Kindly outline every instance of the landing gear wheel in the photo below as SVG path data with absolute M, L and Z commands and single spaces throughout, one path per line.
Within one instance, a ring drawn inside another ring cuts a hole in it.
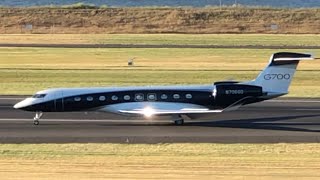
M 183 125 L 184 124 L 184 120 L 182 119 L 178 120 L 175 120 L 174 123 L 176 125 Z
M 39 125 L 39 121 L 38 120 L 34 120 L 34 125 Z
M 39 125 L 39 121 L 42 115 L 42 112 L 36 112 L 36 114 L 34 118 L 34 125 Z

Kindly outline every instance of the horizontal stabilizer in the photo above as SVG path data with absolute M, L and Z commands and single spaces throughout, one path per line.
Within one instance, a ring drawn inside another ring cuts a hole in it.
M 308 58 L 307 57 L 305 58 L 276 58 L 272 60 L 275 61 L 291 61 L 295 60 L 299 61 L 304 60 L 313 60 L 316 58 L 312 57 Z
M 285 65 L 292 64 L 296 64 L 300 61 L 309 60 L 313 60 L 315 59 L 312 54 L 297 53 L 291 52 L 280 52 L 272 55 L 270 59 L 270 66 Z

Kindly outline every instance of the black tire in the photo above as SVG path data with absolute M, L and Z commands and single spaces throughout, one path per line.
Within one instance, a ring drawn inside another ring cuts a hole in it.
M 182 119 L 180 120 L 175 120 L 174 123 L 175 125 L 179 125 L 179 126 L 184 124 L 184 120 Z
M 37 120 L 35 120 L 34 123 L 34 125 L 39 125 L 39 121 Z

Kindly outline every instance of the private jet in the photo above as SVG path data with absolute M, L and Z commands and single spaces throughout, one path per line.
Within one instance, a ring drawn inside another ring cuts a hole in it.
M 296 70 L 299 61 L 304 60 L 311 60 L 315 59 L 311 54 L 287 52 L 280 52 L 272 55 L 266 68 L 254 80 L 245 82 L 231 81 L 222 81 L 207 85 L 173 86 L 157 86 L 135 87 L 111 87 L 89 88 L 59 88 L 40 91 L 34 95 L 14 105 L 15 109 L 35 112 L 34 125 L 39 125 L 39 121 L 44 112 L 55 112 L 96 111 L 120 114 L 126 116 L 138 116 L 146 119 L 150 119 L 163 116 L 169 117 L 176 125 L 183 125 L 185 118 L 196 119 L 206 116 L 235 110 L 244 105 L 255 103 L 274 98 L 287 94 L 289 86 Z

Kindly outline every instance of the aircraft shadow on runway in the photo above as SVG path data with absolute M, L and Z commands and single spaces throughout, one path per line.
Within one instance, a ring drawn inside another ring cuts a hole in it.
M 253 118 L 227 119 L 221 120 L 215 119 L 211 121 L 209 120 L 202 121 L 200 120 L 196 122 L 185 122 L 184 126 L 190 127 L 195 126 L 202 127 L 200 126 L 207 127 L 213 127 L 230 128 L 253 129 L 277 130 L 282 131 L 286 131 L 309 132 L 320 132 L 320 114 L 310 114 L 306 115 L 284 116 Z M 176 126 L 170 123 L 160 124 L 153 124 L 156 122 L 151 122 L 144 124 L 130 124 L 130 126 Z M 302 119 L 304 118 L 308 119 L 312 118 L 312 122 L 293 122 L 291 120 Z M 116 123 L 111 125 L 112 126 L 128 126 L 128 123 L 121 124 Z M 101 126 L 110 126 L 109 124 L 98 124 Z M 182 127 L 177 126 L 178 129 Z
M 198 126 L 213 127 L 236 128 L 258 129 L 273 130 L 289 131 L 312 132 L 320 132 L 320 114 L 313 114 L 309 115 L 286 116 L 271 117 L 265 118 L 266 117 L 256 118 L 243 119 L 235 120 L 236 119 L 228 120 L 219 120 L 199 122 L 194 122 L 186 123 L 185 126 Z M 300 118 L 312 118 L 316 120 L 319 119 L 319 122 L 276 122 L 279 121 L 286 121 L 290 120 L 299 119 Z M 309 130 L 307 127 L 302 126 L 307 126 L 311 128 Z

